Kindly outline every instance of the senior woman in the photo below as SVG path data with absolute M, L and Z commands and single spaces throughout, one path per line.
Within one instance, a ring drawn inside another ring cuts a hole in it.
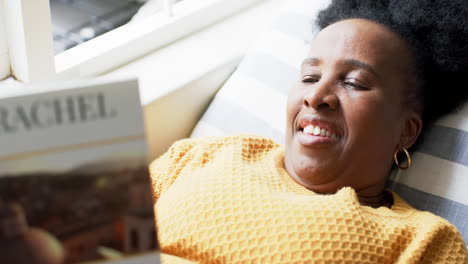
M 408 1 L 348 1 L 335 1 L 318 15 L 318 23 L 322 29 L 312 42 L 309 52 L 301 66 L 300 80 L 290 91 L 287 104 L 286 142 L 284 147 L 267 138 L 244 135 L 216 138 L 190 139 L 177 142 L 150 167 L 156 201 L 155 208 L 159 242 L 163 253 L 201 263 L 468 263 L 466 245 L 455 227 L 445 220 L 430 213 L 418 211 L 407 204 L 396 194 L 384 188 L 392 167 L 403 169 L 410 165 L 410 156 L 407 150 L 414 145 L 425 127 L 440 116 L 450 112 L 466 100 L 467 37 L 466 4 L 462 1 L 431 1 L 427 3 Z M 164 254 L 169 264 L 176 259 Z

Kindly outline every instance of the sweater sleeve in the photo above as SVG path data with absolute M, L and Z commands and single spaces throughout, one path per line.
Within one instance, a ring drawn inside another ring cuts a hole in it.
M 454 264 L 468 264 L 468 254 L 466 246 L 461 236 L 456 227 L 449 223 L 444 221 L 445 225 L 435 231 L 422 257 L 421 263 Z
M 150 164 L 149 169 L 152 187 L 154 202 L 158 199 L 163 192 L 169 188 L 171 184 L 175 181 L 179 173 L 183 167 L 189 160 L 189 154 L 194 145 L 193 140 L 189 139 L 178 141 L 173 144 L 168 151 L 155 160 Z

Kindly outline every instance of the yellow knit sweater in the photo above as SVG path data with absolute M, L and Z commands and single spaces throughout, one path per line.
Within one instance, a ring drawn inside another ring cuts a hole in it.
M 394 204 L 391 209 L 381 207 L 376 209 L 360 205 L 353 189 L 347 186 L 331 196 L 317 194 L 295 183 L 285 170 L 283 160 L 284 156 L 283 147 L 268 139 L 255 136 L 233 136 L 222 138 L 189 139 L 175 143 L 168 152 L 152 163 L 150 167 L 154 193 L 156 201 L 155 208 L 158 237 L 162 251 L 168 254 L 201 263 L 398 263 L 468 263 L 468 256 L 465 244 L 455 227 L 445 220 L 430 213 L 419 211 L 411 207 L 393 192 Z M 178 259 L 165 257 L 170 262 Z

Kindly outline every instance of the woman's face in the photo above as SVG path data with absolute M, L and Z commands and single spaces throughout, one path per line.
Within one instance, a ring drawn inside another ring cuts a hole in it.
M 413 144 L 421 129 L 421 121 L 418 115 L 403 107 L 411 64 L 410 52 L 403 41 L 397 35 L 380 25 L 364 19 L 349 19 L 331 25 L 321 31 L 313 41 L 309 52 L 302 65 L 300 81 L 290 90 L 287 107 L 287 122 L 285 164 L 287 170 L 295 181 L 307 188 L 320 193 L 333 193 L 344 186 L 351 186 L 357 190 L 358 194 L 371 196 L 382 191 L 393 160 L 393 155 L 397 145 L 407 148 Z

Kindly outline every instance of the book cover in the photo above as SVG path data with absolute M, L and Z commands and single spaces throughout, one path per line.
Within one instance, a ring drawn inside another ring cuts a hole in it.
M 136 80 L 109 81 L 105 80 L 88 80 L 18 88 L 19 90 L 0 93 L 0 263 L 10 264 L 61 264 L 91 262 L 98 263 L 158 263 L 157 242 L 152 205 L 152 197 L 147 167 L 148 163 L 142 109 Z

